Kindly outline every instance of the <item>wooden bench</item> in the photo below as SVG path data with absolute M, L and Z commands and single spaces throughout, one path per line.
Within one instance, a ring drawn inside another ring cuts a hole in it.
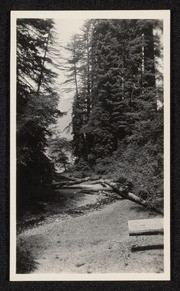
M 163 218 L 159 218 L 157 219 L 150 219 L 132 220 L 128 221 L 129 235 L 130 236 L 152 235 L 164 234 L 164 222 Z M 163 249 L 163 244 L 153 244 L 151 245 L 144 245 L 138 246 L 136 245 L 132 246 L 131 250 L 134 251 L 139 251 L 155 249 Z

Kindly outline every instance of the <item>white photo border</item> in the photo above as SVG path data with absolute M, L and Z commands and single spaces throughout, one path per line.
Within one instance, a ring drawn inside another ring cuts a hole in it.
M 10 60 L 10 281 L 169 281 L 170 279 L 170 10 L 99 10 L 61 11 L 63 10 L 55 11 L 51 10 L 47 11 L 41 11 L 35 10 L 33 11 L 11 11 L 11 37 Z M 84 19 L 90 18 L 105 19 L 159 19 L 163 20 L 163 41 L 164 55 L 163 59 L 164 65 L 164 273 L 111 273 L 99 274 L 95 273 L 89 274 L 17 274 L 16 271 L 16 44 L 16 22 L 17 18 L 29 18 Z

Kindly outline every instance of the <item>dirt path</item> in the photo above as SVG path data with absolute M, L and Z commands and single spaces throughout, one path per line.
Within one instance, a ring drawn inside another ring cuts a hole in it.
M 82 215 L 75 215 L 74 217 L 70 215 L 56 215 L 42 224 L 30 229 L 23 231 L 18 237 L 18 243 L 24 246 L 32 255 L 37 263 L 37 267 L 32 273 L 96 273 L 151 272 L 163 272 L 163 250 L 154 250 L 135 252 L 131 252 L 131 248 L 134 244 L 139 245 L 148 243 L 157 244 L 162 243 L 163 239 L 162 235 L 154 236 L 128 237 L 128 220 L 135 219 L 151 218 L 162 216 L 145 211 L 143 207 L 138 206 L 134 203 L 127 200 L 117 200 L 111 204 L 102 206 L 103 208 L 86 212 Z

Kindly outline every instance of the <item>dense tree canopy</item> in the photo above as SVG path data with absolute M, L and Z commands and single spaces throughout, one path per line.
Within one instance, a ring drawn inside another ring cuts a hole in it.
M 157 108 L 157 100 L 161 98 L 160 94 L 160 90 L 157 79 L 160 75 L 156 63 L 156 59 L 160 56 L 161 52 L 160 42 L 157 36 L 154 36 L 154 31 L 159 24 L 157 21 L 149 20 L 91 20 L 85 24 L 83 35 L 78 39 L 84 49 L 76 63 L 83 72 L 79 77 L 79 83 L 78 94 L 76 93 L 73 109 L 73 129 L 75 150 L 74 151 L 77 158 L 83 158 L 88 160 L 88 156 L 98 158 L 107 156 L 117 149 L 119 142 L 135 142 L 143 144 L 149 140 L 149 133 L 153 122 L 158 118 L 156 110 Z M 75 51 L 79 51 L 78 45 L 74 44 Z M 88 40 L 87 37 L 87 28 L 88 30 Z M 87 51 L 87 42 L 88 44 L 88 54 Z

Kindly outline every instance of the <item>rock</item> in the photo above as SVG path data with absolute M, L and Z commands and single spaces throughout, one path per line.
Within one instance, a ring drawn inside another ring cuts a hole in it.
M 78 263 L 74 266 L 79 267 L 80 267 L 84 265 L 86 263 L 84 262 L 80 262 L 82 263 Z

